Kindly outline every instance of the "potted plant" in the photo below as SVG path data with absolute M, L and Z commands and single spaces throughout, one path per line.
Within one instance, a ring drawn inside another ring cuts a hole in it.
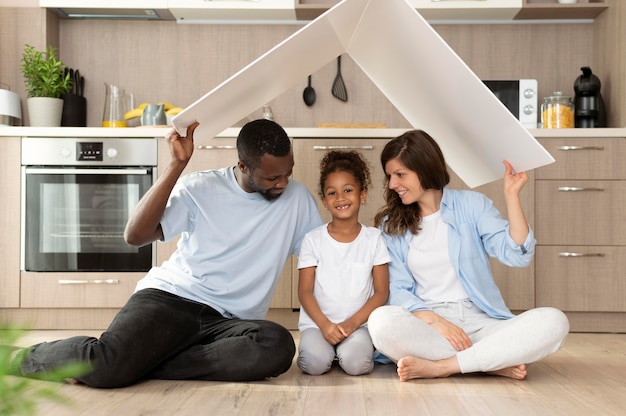
M 33 46 L 26 44 L 23 52 L 21 69 L 24 77 L 27 95 L 27 104 L 31 126 L 60 126 L 63 106 L 63 100 L 61 96 L 71 90 L 72 82 L 70 75 L 64 73 L 64 65 L 57 57 L 55 48 L 48 46 L 45 52 L 36 50 Z

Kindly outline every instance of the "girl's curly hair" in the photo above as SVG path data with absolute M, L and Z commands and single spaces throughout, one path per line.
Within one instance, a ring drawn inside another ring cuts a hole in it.
M 371 183 L 370 172 L 368 163 L 361 154 L 355 151 L 340 151 L 334 150 L 327 153 L 321 161 L 320 166 L 319 196 L 324 198 L 324 188 L 325 182 L 329 174 L 339 171 L 351 174 L 358 182 L 361 190 L 367 190 Z

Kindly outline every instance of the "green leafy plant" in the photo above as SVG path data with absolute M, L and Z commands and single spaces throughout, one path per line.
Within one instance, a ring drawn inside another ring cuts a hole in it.
M 28 97 L 43 97 L 60 98 L 62 94 L 69 92 L 72 86 L 72 81 L 69 74 L 64 74 L 63 70 L 65 65 L 56 57 L 56 49 L 49 45 L 45 52 L 36 50 L 33 46 L 26 44 L 22 56 L 22 63 L 21 68 L 25 81 L 26 90 Z
M 24 334 L 24 330 L 11 327 L 5 328 L 0 326 L 0 416 L 8 416 L 23 415 L 27 416 L 36 415 L 38 402 L 43 400 L 59 402 L 65 404 L 71 404 L 59 392 L 59 382 L 69 378 L 74 378 L 89 371 L 89 366 L 82 364 L 73 364 L 63 367 L 36 380 L 12 375 L 15 366 L 14 357 L 16 348 L 11 346 Z

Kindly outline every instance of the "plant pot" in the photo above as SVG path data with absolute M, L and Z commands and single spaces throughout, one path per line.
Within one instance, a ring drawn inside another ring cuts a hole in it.
M 29 116 L 29 125 L 35 127 L 60 127 L 63 107 L 63 101 L 61 98 L 41 97 L 31 97 L 27 99 L 27 105 Z

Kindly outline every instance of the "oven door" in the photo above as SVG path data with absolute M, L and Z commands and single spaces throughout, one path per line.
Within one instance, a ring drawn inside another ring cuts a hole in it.
M 125 226 L 130 214 L 142 196 L 153 183 L 153 168 L 89 168 L 23 166 L 22 215 L 22 271 L 148 271 L 153 262 L 153 244 L 138 248 L 126 244 L 123 237 Z

